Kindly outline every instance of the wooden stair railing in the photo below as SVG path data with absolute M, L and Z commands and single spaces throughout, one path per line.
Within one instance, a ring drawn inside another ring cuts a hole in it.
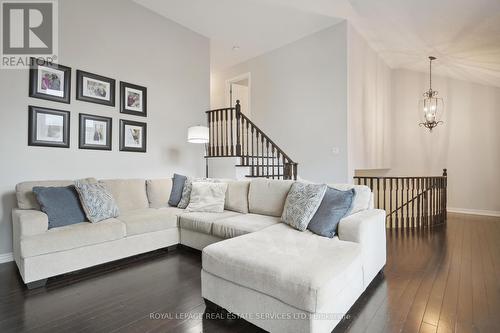
M 387 212 L 386 225 L 390 229 L 401 228 L 430 227 L 439 225 L 445 223 L 447 218 L 447 169 L 443 169 L 443 176 L 415 177 L 370 177 L 358 176 L 354 177 L 355 184 L 369 186 L 374 194 L 374 204 L 375 208 L 383 209 Z
M 250 174 L 246 177 L 257 177 L 277 179 L 297 179 L 297 164 L 279 147 L 256 125 L 245 115 L 241 112 L 241 108 L 239 100 L 237 100 L 235 107 L 225 108 L 206 111 L 209 131 L 209 141 L 205 158 L 224 157 L 239 157 L 241 162 L 235 166 L 249 168 Z

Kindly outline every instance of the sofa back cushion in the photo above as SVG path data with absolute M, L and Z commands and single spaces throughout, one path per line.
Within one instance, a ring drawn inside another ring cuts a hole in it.
M 261 179 L 255 179 L 251 181 L 249 188 L 249 213 L 280 217 L 282 214 L 286 198 L 291 187 L 294 182 L 293 180 L 283 180 Z
M 245 214 L 249 213 L 248 196 L 250 184 L 250 181 L 239 181 L 229 180 L 225 182 L 228 184 L 227 189 L 225 196 L 225 209 Z
M 361 211 L 373 208 L 373 194 L 368 186 L 364 185 L 342 184 L 328 184 L 328 186 L 341 191 L 346 191 L 352 189 L 354 189 L 355 194 L 350 208 L 346 216 L 348 216 Z
M 40 206 L 33 192 L 33 187 L 62 187 L 69 186 L 74 184 L 74 180 L 51 180 L 49 181 L 29 181 L 20 183 L 16 185 L 16 192 L 17 204 L 18 208 L 23 209 L 29 209 L 40 210 Z M 93 178 L 87 178 L 87 181 L 95 183 L 98 181 Z
M 149 203 L 149 207 L 152 208 L 168 207 L 168 203 L 170 196 L 172 188 L 172 178 L 167 178 L 165 179 L 155 179 L 146 181 L 146 185 L 147 195 Z
M 146 192 L 146 181 L 143 179 L 111 179 L 107 180 L 100 180 L 99 183 L 105 186 L 111 193 L 120 211 L 120 212 L 124 212 L 137 209 L 149 208 L 148 198 Z

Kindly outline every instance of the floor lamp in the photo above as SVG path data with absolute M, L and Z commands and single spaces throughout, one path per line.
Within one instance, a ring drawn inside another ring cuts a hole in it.
M 205 145 L 205 168 L 206 176 L 208 179 L 208 159 L 206 156 L 208 156 L 209 131 L 208 127 L 202 126 L 193 126 L 189 128 L 188 129 L 188 134 L 187 141 L 190 143 L 200 144 L 204 144 Z

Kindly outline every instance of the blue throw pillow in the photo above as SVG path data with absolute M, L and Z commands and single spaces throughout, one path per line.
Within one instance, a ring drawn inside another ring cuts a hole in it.
M 168 203 L 171 206 L 173 206 L 177 207 L 181 199 L 184 186 L 185 183 L 187 179 L 187 177 L 182 175 L 176 174 L 174 174 L 172 188 L 170 196 Z
M 74 186 L 71 186 L 64 187 L 34 187 L 33 191 L 41 208 L 41 211 L 48 215 L 48 225 L 49 229 L 73 224 L 87 221 L 78 196 Z
M 308 229 L 314 233 L 329 238 L 333 238 L 336 233 L 339 222 L 345 216 L 349 210 L 355 193 L 354 189 L 343 191 L 338 190 L 328 187 L 321 203 L 315 214 L 308 225 Z

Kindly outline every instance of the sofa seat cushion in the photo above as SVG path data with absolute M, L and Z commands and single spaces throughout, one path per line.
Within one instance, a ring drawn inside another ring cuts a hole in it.
M 171 228 L 176 228 L 178 225 L 177 221 L 179 216 L 183 210 L 175 207 L 167 207 L 160 209 L 148 208 L 129 211 L 124 213 L 117 218 L 126 225 L 126 235 L 129 236 L 159 231 Z
M 212 234 L 212 226 L 215 221 L 229 217 L 236 216 L 241 214 L 234 212 L 225 210 L 224 212 L 220 213 L 193 212 L 187 212 L 180 215 L 179 221 L 179 225 L 181 228 L 208 234 Z
M 258 231 L 265 228 L 280 222 L 280 218 L 256 214 L 242 214 L 215 221 L 212 228 L 212 235 L 223 238 L 231 238 L 243 235 L 252 232 Z
M 125 224 L 115 218 L 111 218 L 97 223 L 84 222 L 62 227 L 51 229 L 43 233 L 31 236 L 26 236 L 21 239 L 20 246 L 21 257 L 25 258 L 45 254 L 64 251 L 72 249 L 91 245 L 120 239 L 125 237 L 126 231 Z
M 296 308 L 314 313 L 328 304 L 356 277 L 363 274 L 359 244 L 339 240 L 336 236 L 332 239 L 316 235 L 309 231 L 300 232 L 283 223 L 279 223 L 263 230 L 209 245 L 203 249 L 202 260 L 203 270 L 216 276 L 276 298 L 285 303 Z

